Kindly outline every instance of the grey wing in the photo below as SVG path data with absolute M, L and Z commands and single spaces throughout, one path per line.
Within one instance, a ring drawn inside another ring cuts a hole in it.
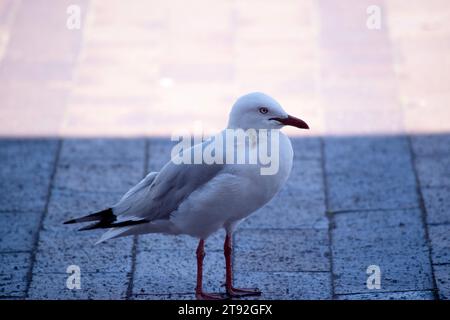
M 121 201 L 113 209 L 114 213 L 119 216 L 119 220 L 136 219 L 145 219 L 150 221 L 158 219 L 169 219 L 172 212 L 194 191 L 212 179 L 221 171 L 224 166 L 223 164 L 213 164 L 209 165 L 203 164 L 175 164 L 171 159 L 153 179 L 146 182 L 142 181 L 142 188 L 138 188 L 139 184 L 134 188 L 140 189 L 136 192 L 129 191 L 123 198 L 126 198 L 121 205 Z M 199 147 L 203 147 L 208 143 L 204 143 Z M 125 196 L 130 193 L 128 197 Z
M 133 187 L 123 195 L 119 201 L 112 207 L 115 215 L 121 215 L 136 206 L 145 195 L 148 191 L 152 183 L 155 179 L 159 172 L 151 172 L 143 179 L 139 183 Z

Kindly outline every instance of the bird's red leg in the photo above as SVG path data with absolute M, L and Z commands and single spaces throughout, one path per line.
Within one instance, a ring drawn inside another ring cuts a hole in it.
M 255 296 L 261 295 L 261 291 L 258 289 L 249 289 L 237 288 L 233 287 L 233 281 L 232 264 L 231 260 L 232 256 L 232 243 L 231 236 L 227 233 L 224 244 L 224 252 L 226 263 L 226 288 L 227 294 L 231 297 Z
M 202 286 L 203 266 L 203 260 L 205 255 L 204 248 L 204 241 L 202 238 L 199 242 L 196 253 L 197 259 L 197 279 L 196 294 L 196 298 L 200 300 L 214 300 L 223 299 L 223 298 L 220 294 L 208 293 L 203 292 Z

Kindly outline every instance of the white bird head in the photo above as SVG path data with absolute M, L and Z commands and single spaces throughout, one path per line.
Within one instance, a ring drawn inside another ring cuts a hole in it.
M 239 128 L 244 130 L 251 129 L 279 129 L 286 125 L 294 126 L 303 129 L 309 129 L 309 126 L 302 120 L 288 114 L 275 99 L 263 93 L 257 92 L 253 92 L 245 95 L 239 98 L 233 106 L 229 116 L 228 128 L 233 129 Z

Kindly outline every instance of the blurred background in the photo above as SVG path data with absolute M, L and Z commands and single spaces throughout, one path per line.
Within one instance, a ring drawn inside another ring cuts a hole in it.
M 202 125 L 204 131 L 213 132 L 225 127 L 230 106 L 238 96 L 253 91 L 263 91 L 278 99 L 287 111 L 305 119 L 313 129 L 310 134 L 349 134 L 419 132 L 442 132 L 450 129 L 450 32 L 450 4 L 447 0 L 413 1 L 348 0 L 344 1 L 314 0 L 293 0 L 273 1 L 251 0 L 192 1 L 168 0 L 99 1 L 95 0 L 0 0 L 0 136 L 113 136 L 170 135 L 176 130 Z M 79 26 L 76 20 L 79 11 Z

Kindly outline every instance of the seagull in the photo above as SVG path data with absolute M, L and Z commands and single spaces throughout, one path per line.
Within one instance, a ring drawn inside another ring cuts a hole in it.
M 213 137 L 172 155 L 171 160 L 158 172 L 151 172 L 145 178 L 123 195 L 116 204 L 104 210 L 64 222 L 65 224 L 94 222 L 78 230 L 108 229 L 97 243 L 119 237 L 151 233 L 159 233 L 175 235 L 185 234 L 199 239 L 196 255 L 197 261 L 197 279 L 195 294 L 197 299 L 224 299 L 222 294 L 204 292 L 202 288 L 204 251 L 205 242 L 210 235 L 223 228 L 226 232 L 224 247 L 226 274 L 225 285 L 227 298 L 261 295 L 260 289 L 236 288 L 233 284 L 232 257 L 232 235 L 238 224 L 248 216 L 262 207 L 274 197 L 289 177 L 293 161 L 293 151 L 290 139 L 279 130 L 285 126 L 292 126 L 302 129 L 309 129 L 306 122 L 288 114 L 276 100 L 264 93 L 254 92 L 241 97 L 233 104 L 229 117 L 227 128 Z M 260 161 L 236 164 L 234 155 L 232 161 L 221 161 L 196 164 L 180 162 L 181 157 L 216 147 L 216 155 L 222 151 L 229 152 L 219 140 L 232 130 L 249 132 L 246 144 L 232 143 L 232 152 L 242 148 L 249 152 L 271 141 L 272 151 L 278 149 L 276 173 L 262 174 L 264 164 Z M 261 132 L 268 132 L 265 139 Z

